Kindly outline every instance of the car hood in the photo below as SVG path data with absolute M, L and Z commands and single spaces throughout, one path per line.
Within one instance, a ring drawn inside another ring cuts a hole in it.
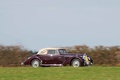
M 77 54 L 73 53 L 69 53 L 67 54 L 61 54 L 61 55 L 74 57 L 75 56 L 83 56 L 83 54 Z

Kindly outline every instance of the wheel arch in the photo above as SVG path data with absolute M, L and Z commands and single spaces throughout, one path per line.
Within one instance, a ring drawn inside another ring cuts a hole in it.
M 73 57 L 75 58 L 72 58 L 70 62 L 70 67 L 72 65 L 72 61 L 75 59 L 78 59 L 80 61 L 81 67 L 83 64 L 83 60 L 82 59 L 78 57 Z
M 42 60 L 41 59 L 36 57 L 36 58 L 31 59 L 30 64 L 31 65 L 33 60 L 38 60 L 42 65 Z

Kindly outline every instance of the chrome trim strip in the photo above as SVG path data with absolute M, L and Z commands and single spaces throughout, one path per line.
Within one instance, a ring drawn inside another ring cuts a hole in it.
M 64 66 L 61 64 L 41 64 L 41 66 Z

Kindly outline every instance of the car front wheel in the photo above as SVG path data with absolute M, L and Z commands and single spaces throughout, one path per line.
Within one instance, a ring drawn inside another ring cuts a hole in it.
M 40 66 L 40 61 L 38 59 L 34 59 L 33 61 L 32 59 L 31 66 L 35 68 L 36 68 Z
M 78 67 L 82 64 L 80 64 L 80 60 L 78 59 L 73 59 L 71 65 L 74 67 Z

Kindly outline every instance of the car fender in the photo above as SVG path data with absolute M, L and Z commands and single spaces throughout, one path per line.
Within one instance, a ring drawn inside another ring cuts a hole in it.
M 82 58 L 78 57 L 73 57 L 70 62 L 70 66 L 72 62 L 74 59 L 79 59 L 79 60 L 82 66 L 84 62 Z
M 42 63 L 42 59 L 40 59 L 40 58 L 36 56 L 37 57 L 32 58 L 30 62 L 30 65 L 32 61 L 36 59 L 40 61 L 41 65 Z
M 77 59 L 79 59 L 81 64 L 82 65 L 83 65 L 83 61 L 82 58 L 76 56 L 74 57 L 70 57 L 66 60 L 63 62 L 64 67 L 65 66 L 69 64 L 70 66 L 72 61 L 72 60 Z

